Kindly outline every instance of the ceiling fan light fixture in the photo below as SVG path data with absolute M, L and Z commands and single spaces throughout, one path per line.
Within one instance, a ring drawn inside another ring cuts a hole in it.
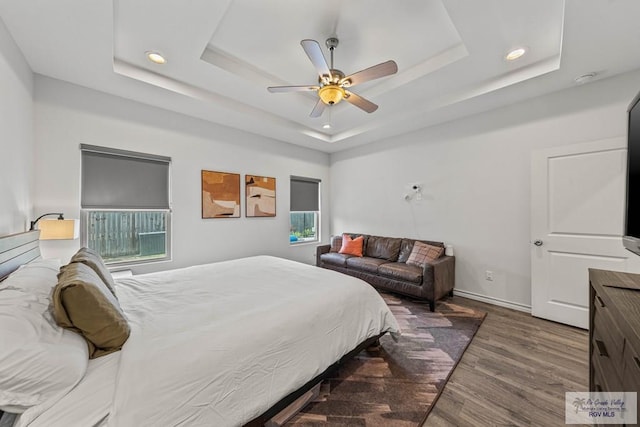
M 323 102 L 327 105 L 334 105 L 338 103 L 345 98 L 345 92 L 343 88 L 337 85 L 328 85 L 323 87 L 318 90 L 318 95 Z
M 267 88 L 270 93 L 287 92 L 297 92 L 309 90 L 316 91 L 319 98 L 309 116 L 316 119 L 322 115 L 327 106 L 331 107 L 343 100 L 367 113 L 372 113 L 377 110 L 378 106 L 372 102 L 350 91 L 351 87 L 362 83 L 394 74 L 399 70 L 394 60 L 389 60 L 359 71 L 346 77 L 343 72 L 334 68 L 334 50 L 338 43 L 338 38 L 332 37 L 325 42 L 331 53 L 331 61 L 329 66 L 326 60 L 319 43 L 315 40 L 305 39 L 301 41 L 301 45 L 318 73 L 318 85 L 312 86 L 275 86 Z

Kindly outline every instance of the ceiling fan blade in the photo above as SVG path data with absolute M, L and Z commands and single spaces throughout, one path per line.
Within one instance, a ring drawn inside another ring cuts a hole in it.
M 339 84 L 348 87 L 352 86 L 376 79 L 396 73 L 398 69 L 397 65 L 393 59 L 385 62 L 378 64 L 345 77 L 340 80 Z
M 313 64 L 317 71 L 320 76 L 331 76 L 331 72 L 324 56 L 321 48 L 318 42 L 314 40 L 309 39 L 301 40 L 301 44 L 305 52 Z
M 310 115 L 310 117 L 315 118 L 320 117 L 323 113 L 325 109 L 326 105 L 326 104 L 323 103 L 321 99 L 318 99 L 318 101 L 314 107 Z
M 378 105 L 377 105 L 358 95 L 349 91 L 345 91 L 346 95 L 345 100 L 368 113 L 372 113 L 378 109 Z
M 282 86 L 268 87 L 267 90 L 272 93 L 291 92 L 317 91 L 321 87 L 317 86 L 313 86 L 308 85 L 304 86 Z

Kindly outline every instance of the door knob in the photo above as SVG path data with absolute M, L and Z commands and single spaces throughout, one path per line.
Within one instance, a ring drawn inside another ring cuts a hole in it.
M 535 240 L 533 243 L 534 245 L 538 246 L 538 247 L 543 245 L 543 241 L 538 239 L 539 240 Z

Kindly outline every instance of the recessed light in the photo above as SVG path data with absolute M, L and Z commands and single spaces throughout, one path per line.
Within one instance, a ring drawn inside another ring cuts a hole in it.
M 518 48 L 509 52 L 504 58 L 508 61 L 513 61 L 523 56 L 526 52 L 527 51 L 523 48 Z
M 322 126 L 324 130 L 325 129 L 329 129 L 331 128 L 331 124 L 327 123 Z
M 586 83 L 591 80 L 596 76 L 596 72 L 590 72 L 579 76 L 574 79 L 575 83 L 578 84 L 582 84 Z
M 147 58 L 152 62 L 156 63 L 157 64 L 165 64 L 166 60 L 160 53 L 152 51 L 147 51 L 146 54 Z

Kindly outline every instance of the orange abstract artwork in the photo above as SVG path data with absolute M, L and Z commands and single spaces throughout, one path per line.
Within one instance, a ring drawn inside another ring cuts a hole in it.
M 240 218 L 240 174 L 220 172 L 202 170 L 202 218 Z
M 246 217 L 272 217 L 276 216 L 276 180 L 275 178 L 252 175 L 245 175 Z

